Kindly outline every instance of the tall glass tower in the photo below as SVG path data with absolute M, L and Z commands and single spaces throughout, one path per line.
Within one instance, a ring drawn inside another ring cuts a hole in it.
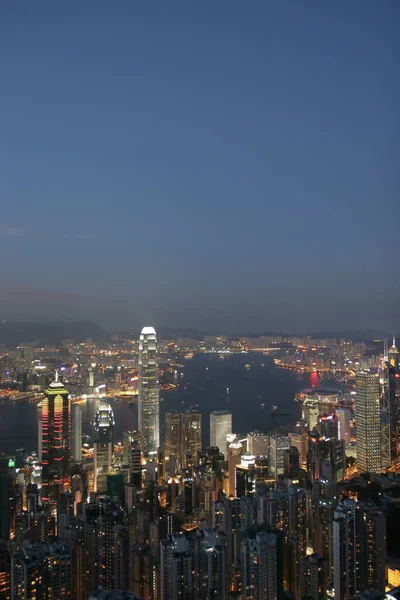
M 356 408 L 355 412 L 357 431 L 357 465 L 360 472 L 380 473 L 382 465 L 381 456 L 381 418 L 380 395 L 380 385 L 379 378 L 373 373 L 366 371 L 359 371 L 356 375 Z
M 139 378 L 138 401 L 138 426 L 143 438 L 144 448 L 147 453 L 156 452 L 159 446 L 159 370 L 157 360 L 157 346 L 156 333 L 153 327 L 143 327 L 139 341 Z
M 94 491 L 98 493 L 102 493 L 106 492 L 106 487 L 107 475 L 110 470 L 113 456 L 114 446 L 114 428 L 115 424 L 113 412 L 110 405 L 106 404 L 99 406 L 96 412 L 94 427 Z

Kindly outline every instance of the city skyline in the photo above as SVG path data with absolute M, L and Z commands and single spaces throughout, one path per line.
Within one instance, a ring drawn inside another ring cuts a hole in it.
M 58 2 L 21 0 L 1 4 L 0 129 L 0 404 L 0 600 L 400 600 L 400 280 L 398 272 L 400 85 L 400 0 L 271 1 L 209 0 Z
M 397 2 L 340 2 L 327 6 L 312 1 L 309 12 L 295 3 L 253 3 L 251 10 L 236 2 L 192 5 L 179 1 L 142 6 L 122 0 L 117 9 L 104 0 L 96 2 L 96 11 L 76 3 L 60 6 L 45 0 L 39 7 L 24 2 L 2 7 L 3 92 L 0 103 L 5 119 L 0 146 L 2 178 L 1 193 L 6 210 L 0 228 L 0 252 L 9 258 L 1 266 L 0 312 L 6 317 L 22 319 L 92 319 L 112 329 L 142 323 L 224 331 L 328 330 L 371 327 L 389 331 L 400 326 L 396 309 L 400 293 L 395 273 L 395 253 L 390 250 L 395 231 L 399 180 L 394 158 L 398 153 L 397 29 L 400 8 Z

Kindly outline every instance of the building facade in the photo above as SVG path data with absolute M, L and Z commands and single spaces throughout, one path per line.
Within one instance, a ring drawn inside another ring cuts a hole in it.
M 144 451 L 148 452 L 156 452 L 160 444 L 159 437 L 159 371 L 157 359 L 157 344 L 156 333 L 153 327 L 144 327 L 140 335 L 139 344 L 139 376 L 138 399 L 138 427 L 143 437 Z

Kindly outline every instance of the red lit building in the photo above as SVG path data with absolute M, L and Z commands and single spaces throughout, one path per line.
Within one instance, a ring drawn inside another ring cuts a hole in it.
M 45 392 L 45 397 L 42 403 L 42 501 L 44 505 L 54 506 L 61 492 L 66 491 L 69 486 L 68 470 L 71 448 L 71 404 L 68 392 L 62 382 L 58 381 L 57 373 L 56 378 L 48 387 Z

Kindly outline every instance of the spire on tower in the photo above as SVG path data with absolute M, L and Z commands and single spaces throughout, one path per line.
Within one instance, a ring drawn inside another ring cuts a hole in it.
M 385 338 L 384 342 L 384 346 L 383 357 L 384 362 L 387 362 L 388 360 L 388 342 Z
M 55 373 L 55 382 L 58 383 L 58 370 L 56 370 Z

